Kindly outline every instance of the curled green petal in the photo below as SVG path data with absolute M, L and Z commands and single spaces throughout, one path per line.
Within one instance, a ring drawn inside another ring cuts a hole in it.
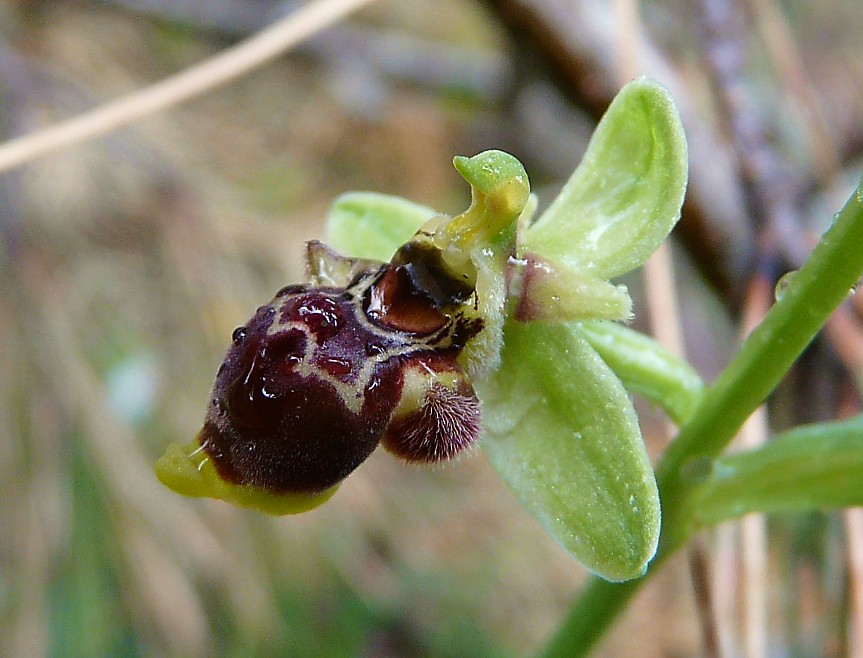
M 709 463 L 703 471 L 703 478 L 687 501 L 688 517 L 696 526 L 713 524 L 753 512 L 771 513 L 788 511 L 825 510 L 863 505 L 863 415 L 850 420 L 806 426 L 781 434 L 761 447 L 720 457 Z
M 253 509 L 272 515 L 285 515 L 305 512 L 323 504 L 336 492 L 338 485 L 318 494 L 275 494 L 253 486 L 233 484 L 222 479 L 218 474 L 212 462 L 202 450 L 198 441 L 194 441 L 184 446 L 174 443 L 169 445 L 165 453 L 157 462 L 155 468 L 158 479 L 167 487 L 182 495 L 193 497 L 211 497 L 242 507 Z
M 606 279 L 626 272 L 642 264 L 668 234 L 679 217 L 687 180 L 687 150 L 682 125 L 671 97 L 662 86 L 645 78 L 627 84 L 616 97 L 597 127 L 582 161 L 555 201 L 524 233 L 523 247 L 601 279 Z
M 520 501 L 540 522 L 546 530 L 590 570 L 608 580 L 621 581 L 641 576 L 655 552 L 659 535 L 660 511 L 657 488 L 630 399 L 620 382 L 572 324 L 518 323 L 510 320 L 506 326 L 500 369 L 477 387 L 482 399 L 485 432 L 483 446 L 490 460 Z
M 434 210 L 396 196 L 370 192 L 352 192 L 340 196 L 332 205 L 327 220 L 327 243 L 336 251 L 349 256 L 388 261 L 399 247 L 410 239 L 422 224 L 437 214 Z
M 597 321 L 585 321 L 580 324 L 578 330 L 611 368 L 629 390 L 642 395 L 664 409 L 674 422 L 681 424 L 687 420 L 700 400 L 705 387 L 698 374 L 687 362 L 671 353 L 649 337 L 617 323 Z

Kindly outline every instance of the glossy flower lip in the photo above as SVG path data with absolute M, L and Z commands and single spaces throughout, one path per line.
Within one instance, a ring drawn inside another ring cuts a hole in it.
M 185 447 L 173 445 L 156 466 L 160 481 L 184 495 L 213 497 L 276 514 L 301 512 L 321 504 L 379 445 L 410 463 L 434 463 L 450 459 L 474 445 L 480 433 L 480 404 L 459 357 L 464 349 L 485 328 L 476 286 L 477 268 L 452 247 L 469 234 L 496 231 L 482 199 L 463 214 L 452 219 L 440 216 L 397 250 L 389 262 L 344 258 L 321 243 L 312 241 L 307 248 L 308 282 L 285 287 L 232 335 L 232 341 L 217 375 L 202 428 L 195 440 Z M 504 191 L 511 198 L 512 185 Z
M 456 358 L 467 339 L 482 326 L 476 321 L 438 312 L 433 323 L 434 302 L 415 291 L 403 276 L 389 277 L 400 268 L 388 266 L 364 274 L 348 289 L 290 286 L 233 333 L 232 343 L 216 378 L 202 429 L 188 446 L 172 445 L 156 465 L 158 479 L 179 493 L 191 496 L 207 496 L 274 514 L 302 513 L 326 501 L 381 442 L 387 450 L 409 462 L 432 463 L 453 457 L 476 441 L 480 427 L 478 399 Z M 377 298 L 388 300 L 383 306 L 371 304 Z
M 185 447 L 172 445 L 156 466 L 161 482 L 183 495 L 212 497 L 275 514 L 298 513 L 322 504 L 378 445 L 409 463 L 436 463 L 451 459 L 476 444 L 481 428 L 481 409 L 469 373 L 486 370 L 495 362 L 499 341 L 482 340 L 490 323 L 499 339 L 503 313 L 503 251 L 484 247 L 515 223 L 529 197 L 529 183 L 520 162 L 506 153 L 490 151 L 471 158 L 456 158 L 455 165 L 472 185 L 472 203 L 466 212 L 451 218 L 439 214 L 428 219 L 396 250 L 389 262 L 343 257 L 319 241 L 310 242 L 307 249 L 308 282 L 285 287 L 232 335 L 232 342 L 217 375 L 202 428 L 195 440 Z M 419 206 L 399 205 L 417 216 Z M 481 348 L 468 350 L 477 341 Z
M 369 290 L 384 282 L 378 272 L 366 272 L 356 284 L 346 289 L 302 286 L 279 295 L 259 309 L 235 337 L 217 376 L 198 441 L 222 478 L 239 485 L 253 485 L 274 493 L 317 494 L 340 482 L 374 451 L 402 392 L 402 362 L 421 350 L 423 344 L 400 332 L 393 332 L 370 321 L 366 311 Z

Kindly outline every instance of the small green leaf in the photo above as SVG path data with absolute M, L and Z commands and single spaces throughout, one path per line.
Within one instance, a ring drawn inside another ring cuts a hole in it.
M 437 214 L 434 210 L 396 196 L 370 192 L 351 192 L 343 195 L 334 201 L 327 219 L 327 242 L 336 251 L 349 256 L 389 261 L 395 251 L 403 244 L 407 242 L 424 222 Z
M 674 422 L 681 424 L 688 419 L 703 394 L 704 385 L 698 374 L 687 362 L 671 353 L 647 336 L 617 323 L 598 321 L 584 321 L 579 326 L 580 332 L 621 380 L 626 388 L 645 397 L 663 408 Z
M 563 262 L 601 279 L 606 279 L 628 271 L 642 264 L 668 234 L 679 217 L 687 180 L 687 150 L 682 125 L 671 97 L 661 85 L 641 78 L 625 86 L 613 101 L 595 131 L 584 158 L 553 204 L 525 232 L 522 242 L 524 247 L 549 258 Z
M 850 420 L 806 426 L 785 433 L 759 448 L 718 458 L 703 471 L 705 478 L 692 493 L 689 505 L 689 516 L 695 525 L 709 525 L 754 512 L 772 513 L 788 511 L 823 510 L 863 505 L 863 415 Z
M 660 523 L 659 501 L 655 482 L 630 399 L 618 379 L 572 324 L 518 323 L 510 320 L 506 325 L 501 366 L 487 381 L 477 383 L 482 401 L 485 433 L 483 443 L 491 462 L 524 505 L 535 515 L 546 530 L 590 570 L 609 580 L 620 581 L 640 576 L 656 550 Z

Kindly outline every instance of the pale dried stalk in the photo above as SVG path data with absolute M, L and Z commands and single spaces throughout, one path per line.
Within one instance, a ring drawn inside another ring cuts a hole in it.
M 644 276 L 651 285 L 647 285 L 646 296 L 651 318 L 652 331 L 657 341 L 678 356 L 684 356 L 685 349 L 680 320 L 680 313 L 672 260 L 671 251 L 667 242 L 663 242 L 654 254 L 644 264 Z
M 740 589 L 737 576 L 740 568 L 740 563 L 738 547 L 740 531 L 739 523 L 724 523 L 713 530 L 711 543 L 712 561 L 710 565 L 711 581 L 713 588 L 713 607 L 719 640 L 720 656 L 729 657 L 740 654 L 736 649 L 737 637 L 737 602 Z
M 751 513 L 740 521 L 740 531 L 743 603 L 744 655 L 748 658 L 761 658 L 767 654 L 767 613 L 768 599 L 766 531 L 765 516 Z M 743 339 L 755 329 L 770 309 L 774 296 L 770 280 L 756 275 L 751 284 L 744 308 L 741 331 Z M 769 431 L 765 406 L 761 405 L 750 417 L 742 427 L 733 445 L 735 449 L 754 449 L 766 442 Z
M 843 511 L 842 518 L 846 537 L 849 592 L 847 631 L 848 631 L 848 656 L 855 658 L 863 658 L 863 508 L 854 508 Z M 859 306 L 863 296 L 859 293 L 853 296 L 851 304 L 843 305 L 832 315 L 825 327 L 825 331 L 833 347 L 842 362 L 851 373 L 858 384 L 858 391 L 863 383 L 863 327 L 855 311 Z M 847 408 L 840 408 L 840 417 L 850 417 L 860 412 L 856 402 Z
M 643 273 L 652 332 L 658 343 L 681 358 L 685 353 L 671 252 L 668 243 L 664 242 L 656 252 L 645 262 Z M 727 654 L 729 630 L 721 625 L 722 616 L 717 613 L 715 586 L 712 580 L 711 558 L 704 540 L 700 535 L 691 540 L 687 550 L 690 574 L 698 609 L 704 653 L 708 658 L 718 658 Z M 674 433 L 674 425 L 666 420 L 666 439 L 670 440 Z
M 835 351 L 841 361 L 859 384 L 863 385 L 863 323 L 850 305 L 846 304 L 838 308 L 830 318 L 825 326 L 825 333 L 829 340 L 831 346 Z M 863 295 L 855 295 L 855 297 L 863 297 Z
M 768 605 L 767 542 L 765 517 L 760 514 L 750 514 L 740 520 L 740 539 L 742 554 L 742 590 L 744 605 L 744 655 L 748 658 L 760 658 L 767 655 L 767 611 Z M 737 440 L 738 447 L 755 447 L 764 443 L 768 434 L 766 410 L 763 406 L 758 408 L 742 427 Z
M 796 44 L 788 18 L 774 0 L 748 0 L 755 17 L 755 23 L 762 36 L 780 80 L 788 96 L 794 100 L 802 115 L 809 153 L 814 165 L 815 173 L 822 184 L 827 185 L 838 173 L 841 165 L 837 147 L 830 135 L 817 101 L 817 95 L 806 72 L 801 54 Z
M 614 0 L 614 12 L 615 22 L 618 27 L 615 32 L 615 52 L 617 59 L 618 82 L 622 85 L 636 77 L 642 69 L 639 64 L 640 46 L 640 23 L 639 4 L 638 0 Z
M 7 170 L 64 147 L 103 135 L 142 118 L 181 103 L 231 81 L 275 58 L 290 48 L 373 0 L 314 0 L 278 22 L 234 46 L 200 63 L 150 86 L 70 119 L 0 145 L 0 172 Z
M 843 511 L 843 520 L 847 537 L 848 551 L 848 564 L 850 591 L 849 637 L 848 656 L 855 658 L 863 658 L 863 588 L 861 584 L 863 580 L 863 508 L 853 508 Z
M 652 256 L 645 262 L 643 270 L 648 308 L 652 332 L 657 342 L 678 356 L 683 356 L 685 350 L 681 327 L 676 286 L 671 255 L 667 242 L 663 242 Z M 691 580 L 697 605 L 705 654 L 709 658 L 718 658 L 720 654 L 720 642 L 712 601 L 713 597 L 710 579 L 709 555 L 702 539 L 694 537 L 688 548 L 688 561 Z M 641 26 L 638 0 L 615 0 L 614 7 L 615 22 L 617 26 L 615 45 L 618 68 L 618 82 L 622 85 L 638 76 L 641 70 L 640 58 Z M 667 443 L 676 431 L 672 422 L 666 420 L 664 438 Z

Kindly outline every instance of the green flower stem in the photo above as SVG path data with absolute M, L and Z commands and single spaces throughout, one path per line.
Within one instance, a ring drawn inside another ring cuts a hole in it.
M 782 299 L 773 306 L 764 319 L 743 344 L 740 351 L 709 388 L 692 416 L 666 451 L 656 470 L 663 495 L 663 529 L 672 543 L 678 519 L 677 514 L 692 483 L 688 483 L 681 476 L 681 470 L 690 460 L 700 457 L 715 458 L 731 441 L 745 421 L 773 390 L 834 311 L 848 296 L 863 272 L 863 184 L 861 184 L 842 209 L 809 258 L 783 293 Z
M 629 601 L 649 576 L 645 575 L 641 578 L 620 583 L 614 583 L 593 576 L 576 600 L 555 636 L 545 649 L 542 658 L 573 658 L 587 655 Z
M 597 642 L 629 600 L 657 567 L 687 541 L 691 528 L 682 512 L 695 483 L 687 482 L 681 471 L 692 459 L 715 458 L 730 442 L 746 419 L 771 392 L 863 273 L 863 186 L 862 182 L 789 286 L 758 327 L 743 344 L 740 351 L 705 394 L 692 416 L 666 451 L 657 468 L 657 479 L 662 503 L 663 521 L 659 550 L 646 576 L 618 585 L 594 578 L 586 587 L 547 648 L 545 657 L 585 655 Z

